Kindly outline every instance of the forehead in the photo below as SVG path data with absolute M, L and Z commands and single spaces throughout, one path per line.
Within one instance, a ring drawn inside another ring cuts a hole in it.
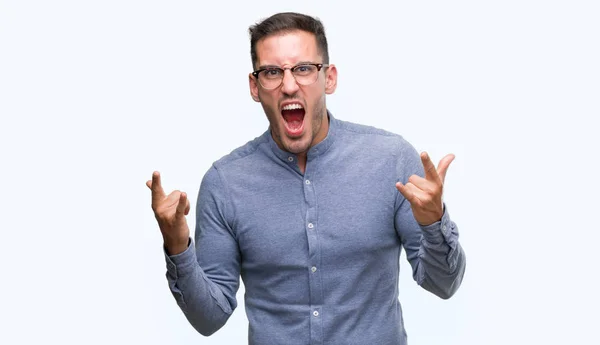
M 320 62 L 316 39 L 314 35 L 305 31 L 295 30 L 296 31 L 285 32 L 274 34 L 266 37 L 257 42 L 256 49 L 258 66 L 271 65 L 276 65 L 280 66 L 287 65 L 293 65 L 299 62 Z

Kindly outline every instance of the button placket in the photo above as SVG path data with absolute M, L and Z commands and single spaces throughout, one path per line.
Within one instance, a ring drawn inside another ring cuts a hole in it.
M 319 241 L 319 234 L 317 230 L 318 221 L 317 216 L 317 207 L 315 191 L 315 181 L 312 173 L 315 162 L 311 161 L 307 166 L 301 183 L 305 199 L 306 212 L 304 221 L 308 242 L 308 278 L 310 293 L 310 307 L 309 312 L 311 335 L 311 344 L 323 344 L 322 315 L 321 307 L 323 302 L 323 295 L 321 279 L 321 247 Z

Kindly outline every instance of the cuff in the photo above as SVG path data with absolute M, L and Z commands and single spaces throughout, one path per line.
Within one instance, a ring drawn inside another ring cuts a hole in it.
M 176 278 L 180 274 L 186 270 L 184 269 L 191 267 L 196 263 L 196 259 L 195 252 L 193 244 L 191 237 L 188 242 L 188 247 L 184 252 L 174 255 L 169 255 L 166 249 L 163 244 L 163 251 L 165 258 L 167 270 L 172 276 Z
M 446 206 L 444 203 L 443 208 L 443 214 L 441 220 L 432 224 L 424 226 L 420 226 L 424 237 L 426 241 L 435 244 L 444 242 L 449 242 L 452 230 L 452 223 Z

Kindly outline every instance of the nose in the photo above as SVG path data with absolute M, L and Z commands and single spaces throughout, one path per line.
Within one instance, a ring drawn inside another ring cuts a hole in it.
M 291 71 L 292 70 L 287 69 L 285 71 L 284 69 L 284 74 L 282 82 L 282 92 L 289 95 L 293 95 L 294 94 L 298 91 L 299 87 Z

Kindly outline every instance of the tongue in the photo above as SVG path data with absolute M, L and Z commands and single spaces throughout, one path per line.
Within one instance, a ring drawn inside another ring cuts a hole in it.
M 284 110 L 282 111 L 282 115 L 288 126 L 295 129 L 301 127 L 303 121 L 304 115 L 304 110 L 302 109 L 295 109 L 293 110 Z

